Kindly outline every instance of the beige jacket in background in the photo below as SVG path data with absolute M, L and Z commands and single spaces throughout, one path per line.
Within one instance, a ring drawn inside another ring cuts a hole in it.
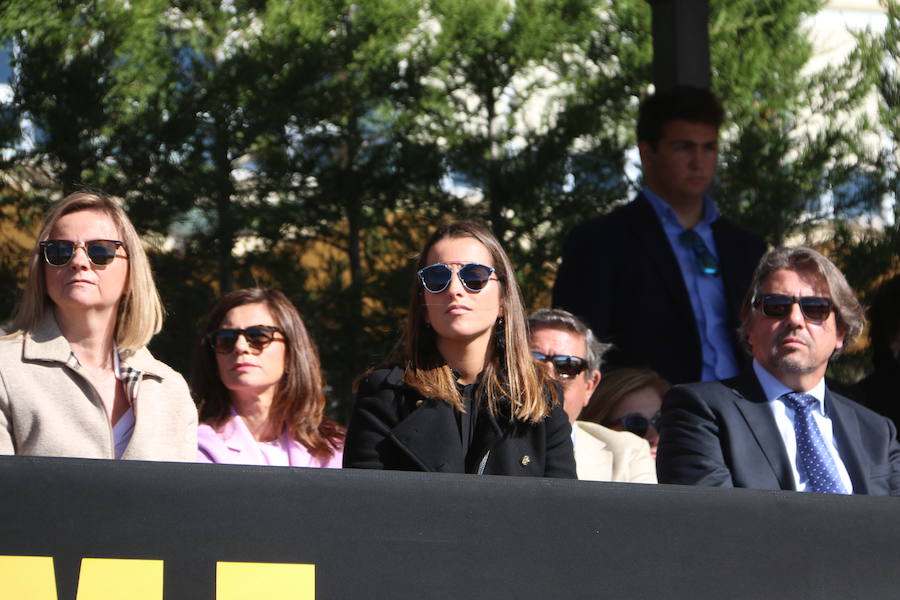
M 105 408 L 93 387 L 81 372 L 81 368 L 51 313 L 33 332 L 0 341 L 0 454 L 114 459 L 113 433 Z M 132 436 L 122 458 L 135 460 L 194 461 L 197 453 L 197 412 L 184 378 L 168 366 L 154 359 L 145 347 L 121 362 L 123 366 L 139 371 L 134 405 L 135 423 Z
M 656 466 L 647 441 L 629 432 L 615 431 L 592 422 L 576 421 L 573 425 L 575 455 L 578 479 L 584 480 L 645 483 L 657 483 Z

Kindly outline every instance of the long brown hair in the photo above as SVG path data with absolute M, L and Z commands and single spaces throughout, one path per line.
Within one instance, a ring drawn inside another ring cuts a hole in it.
M 122 239 L 128 259 L 128 275 L 124 294 L 120 302 L 116 320 L 115 339 L 120 352 L 126 356 L 146 345 L 155 333 L 161 329 L 163 318 L 163 307 L 152 274 L 149 262 L 135 228 L 120 205 L 111 198 L 99 192 L 80 191 L 71 194 L 55 205 L 46 216 L 30 256 L 28 278 L 22 297 L 15 310 L 8 330 L 14 333 L 19 331 L 30 332 L 40 323 L 53 305 L 47 293 L 44 272 L 46 266 L 39 243 L 46 241 L 57 222 L 64 216 L 81 211 L 94 211 L 104 214 L 111 219 Z
M 280 328 L 284 334 L 286 351 L 285 372 L 277 387 L 269 415 L 270 422 L 277 425 L 284 424 L 292 438 L 302 443 L 311 453 L 328 457 L 343 446 L 344 431 L 342 427 L 324 416 L 325 399 L 324 384 L 318 353 L 296 308 L 281 291 L 267 288 L 250 288 L 231 292 L 220 299 L 209 314 L 204 332 L 195 348 L 192 376 L 192 392 L 199 404 L 200 422 L 220 424 L 230 416 L 231 399 L 229 392 L 220 379 L 214 352 L 207 342 L 207 334 L 219 328 L 227 313 L 235 307 L 250 304 L 264 304 L 275 319 L 274 325 Z
M 473 238 L 482 244 L 490 254 L 501 287 L 502 325 L 498 324 L 493 331 L 488 353 L 480 381 L 481 389 L 489 411 L 496 415 L 502 401 L 508 402 L 512 419 L 534 423 L 543 420 L 549 413 L 550 407 L 558 401 L 555 387 L 549 383 L 549 377 L 542 369 L 538 368 L 529 351 L 525 314 L 520 293 L 510 261 L 495 236 L 483 226 L 469 222 L 454 222 L 441 227 L 431 235 L 419 255 L 416 270 L 425 267 L 429 252 L 436 243 L 446 238 Z M 460 411 L 464 410 L 463 400 L 456 386 L 453 374 L 437 347 L 435 331 L 426 325 L 425 314 L 424 292 L 417 277 L 412 286 L 410 307 L 408 312 L 405 335 L 389 362 L 405 365 L 405 382 L 416 388 L 425 396 L 442 400 Z M 497 338 L 501 331 L 505 342 L 498 347 Z M 549 389 L 552 403 L 548 403 L 544 392 Z

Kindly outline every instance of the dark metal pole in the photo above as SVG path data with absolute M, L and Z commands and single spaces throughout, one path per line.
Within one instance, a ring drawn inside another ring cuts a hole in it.
M 657 90 L 667 89 L 677 85 L 689 85 L 698 87 L 709 88 L 711 84 L 708 23 L 709 17 L 708 0 L 648 0 L 652 7 L 653 63 L 653 78 Z

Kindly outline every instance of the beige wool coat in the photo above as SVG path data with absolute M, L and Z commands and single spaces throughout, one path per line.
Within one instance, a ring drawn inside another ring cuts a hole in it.
M 85 375 L 51 313 L 31 332 L 0 340 L 0 454 L 115 459 L 112 429 L 102 401 Z M 197 412 L 184 378 L 165 364 L 154 359 L 145 347 L 121 361 L 120 369 L 126 375 L 125 382 L 129 397 L 135 397 L 132 407 L 136 418 L 132 436 L 122 458 L 136 460 L 195 461 L 197 450 Z
M 643 483 L 657 483 L 655 464 L 647 441 L 631 433 L 615 431 L 592 422 L 576 421 L 573 426 L 574 445 L 578 479 L 585 480 Z

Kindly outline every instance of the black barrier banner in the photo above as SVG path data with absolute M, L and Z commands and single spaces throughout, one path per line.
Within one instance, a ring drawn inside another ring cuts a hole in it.
M 893 598 L 900 587 L 900 508 L 897 499 L 461 475 L 12 457 L 0 457 L 0 600 L 177 600 L 532 599 L 659 598 L 800 599 Z

